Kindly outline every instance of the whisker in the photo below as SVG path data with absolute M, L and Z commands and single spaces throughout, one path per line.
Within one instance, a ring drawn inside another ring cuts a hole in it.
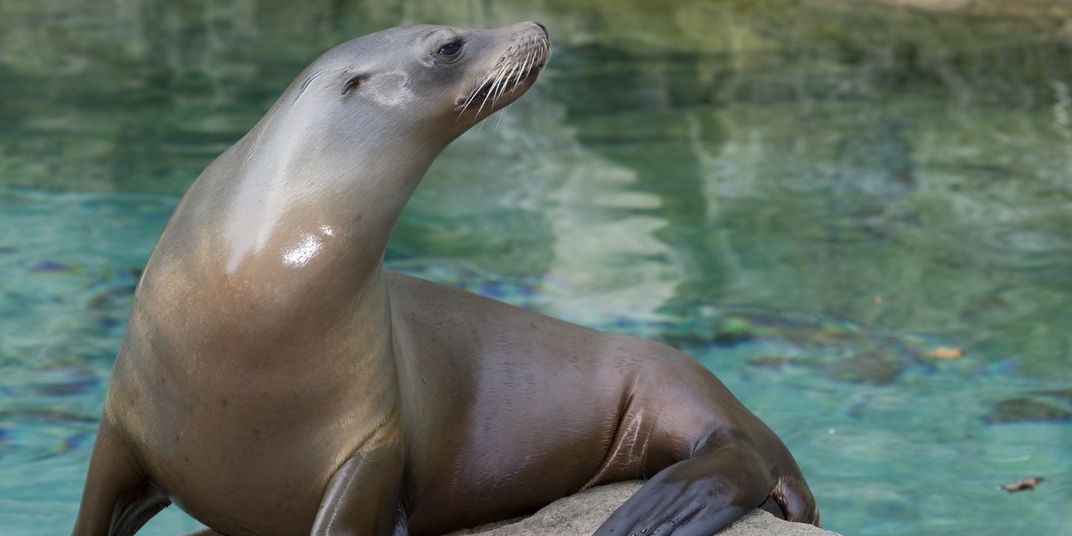
M 467 106 L 472 102 L 479 93 L 481 88 L 485 85 L 493 73 L 495 71 L 490 71 L 484 75 L 476 84 L 470 95 L 464 104 Z
M 501 110 L 501 111 L 497 120 L 495 129 L 498 130 L 504 117 L 506 114 L 508 107 Z
M 490 86 L 485 94 L 480 106 L 475 116 L 479 116 L 479 115 L 483 108 L 487 103 L 489 98 L 492 94 L 493 90 L 499 82 L 502 75 L 500 69 L 499 71 L 500 74 L 495 78 L 495 80 L 491 86 Z M 494 107 L 494 100 L 493 105 Z
M 534 37 L 532 49 L 530 57 L 527 61 L 527 71 L 531 72 L 531 71 L 535 66 L 537 59 L 542 56 L 542 44 L 540 39 Z
M 491 97 L 492 106 L 494 106 L 497 100 L 500 89 L 505 86 L 500 85 L 509 68 L 509 64 L 504 66 L 503 66 L 491 87 L 489 89 L 489 95 L 493 96 Z
M 502 84 L 498 88 L 492 100 L 493 106 L 497 104 L 498 99 L 510 88 L 509 83 L 509 79 L 512 75 L 509 70 L 508 73 Z
M 513 83 L 515 85 L 517 85 L 527 73 L 527 65 L 528 61 L 526 57 L 525 61 L 519 62 L 519 67 Z
M 493 93 L 492 101 L 493 107 L 497 102 L 498 98 L 504 93 L 508 86 L 511 75 L 512 69 L 513 64 L 512 64 L 506 68 L 503 73 L 504 76 L 501 84 L 498 84 Z
M 521 74 L 520 67 L 521 67 L 520 62 L 515 61 L 513 64 L 513 68 L 510 70 L 502 89 L 498 96 L 500 96 L 507 91 L 515 86 L 517 82 L 516 80 L 512 81 L 511 80 L 516 78 L 514 74 L 519 75 Z
M 463 104 L 460 112 L 459 113 L 459 120 L 479 93 L 481 89 L 494 72 L 494 69 L 485 74 L 478 82 L 471 93 Z
M 516 75 L 513 76 L 514 82 L 510 85 L 515 85 L 519 83 L 525 73 L 525 67 L 526 61 L 518 61 L 517 64 Z M 525 49 L 530 48 L 527 43 Z
M 532 48 L 529 54 L 526 58 L 523 71 L 525 74 L 530 73 L 537 55 L 537 48 Z

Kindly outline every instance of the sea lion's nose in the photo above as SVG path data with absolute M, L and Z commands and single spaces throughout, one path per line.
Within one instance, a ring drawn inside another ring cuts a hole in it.
M 539 22 L 535 21 L 531 21 L 531 23 L 537 26 L 542 30 L 546 37 L 550 38 L 549 37 L 549 33 L 546 27 L 546 26 Z

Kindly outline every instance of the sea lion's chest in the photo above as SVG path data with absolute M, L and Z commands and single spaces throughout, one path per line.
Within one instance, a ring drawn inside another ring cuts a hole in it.
M 386 411 L 376 397 L 353 388 L 357 377 L 385 374 L 369 365 L 365 352 L 390 350 L 382 340 L 361 342 L 358 329 L 345 330 L 326 324 L 320 338 L 287 331 L 287 323 L 248 315 L 240 321 L 204 307 L 195 307 L 196 315 L 183 315 L 184 299 L 165 305 L 143 293 L 134 310 L 124 346 L 117 361 L 107 404 L 109 414 L 123 417 L 120 426 L 130 439 L 139 461 L 156 486 L 198 519 L 217 527 L 233 527 L 233 533 L 270 534 L 293 523 L 293 534 L 310 525 L 328 480 L 378 419 L 369 416 Z M 264 519 L 264 527 L 231 526 L 234 519 Z M 184 300 L 199 299 L 195 293 Z

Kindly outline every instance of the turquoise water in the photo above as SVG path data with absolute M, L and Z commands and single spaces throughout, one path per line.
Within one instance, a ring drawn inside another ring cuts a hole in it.
M 73 520 L 104 391 L 140 269 L 177 198 L 205 164 L 250 127 L 294 74 L 319 51 L 352 35 L 405 22 L 435 21 L 486 26 L 534 17 L 550 26 L 555 45 L 551 66 L 528 96 L 454 144 L 434 165 L 403 216 L 388 253 L 391 267 L 603 329 L 659 338 L 689 351 L 717 374 L 790 444 L 818 498 L 826 527 L 848 534 L 1058 534 L 1072 531 L 1072 128 L 1072 36 L 1047 21 L 985 19 L 846 5 L 842 3 L 668 2 L 659 10 L 599 2 L 549 3 L 527 10 L 474 4 L 451 8 L 379 1 L 360 8 L 315 1 L 295 12 L 261 1 L 150 7 L 149 3 L 6 2 L 0 3 L 0 401 L 0 524 L 8 534 L 63 534 Z M 146 534 L 175 534 L 198 526 L 172 507 L 147 527 Z M 1008 495 L 996 486 L 1038 474 L 1047 478 L 1035 491 Z M 964 349 L 962 360 L 937 360 L 927 354 L 938 346 Z

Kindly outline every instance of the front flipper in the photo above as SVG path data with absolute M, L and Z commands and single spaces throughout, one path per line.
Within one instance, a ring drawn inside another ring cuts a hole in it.
M 95 442 L 76 524 L 72 532 L 73 536 L 132 536 L 145 522 L 170 503 L 166 497 L 152 486 L 135 461 L 133 456 L 105 414 Z
M 772 482 L 771 472 L 755 452 L 747 448 L 726 446 L 676 463 L 659 472 L 618 509 L 610 517 L 596 532 L 596 536 L 647 536 L 672 534 L 676 536 L 710 536 L 765 502 L 770 496 L 790 521 L 817 522 L 814 505 L 806 486 L 801 489 L 787 483 Z
M 311 534 L 315 536 L 364 535 L 386 536 L 405 534 L 404 527 L 399 521 L 400 512 L 398 507 L 403 476 L 403 461 L 401 445 L 397 441 L 382 442 L 377 446 L 354 454 L 337 469 L 330 481 L 316 516 Z M 401 525 L 402 532 L 397 531 Z

